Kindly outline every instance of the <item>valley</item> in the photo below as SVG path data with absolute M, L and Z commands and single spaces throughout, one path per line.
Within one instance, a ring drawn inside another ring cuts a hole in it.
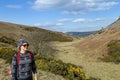
M 61 59 L 63 62 L 67 63 L 71 63 L 73 64 L 82 66 L 87 78 L 91 77 L 96 78 L 103 80 L 119 80 L 120 75 L 119 74 L 120 72 L 119 67 L 120 69 L 120 64 L 109 63 L 103 62 L 97 59 L 98 58 L 89 57 L 89 54 L 88 55 L 88 56 L 87 56 L 79 51 L 79 48 L 76 48 L 76 44 L 77 45 L 83 40 L 75 40 L 72 42 L 54 42 L 53 45 L 58 51 L 58 55 L 56 57 L 57 59 Z

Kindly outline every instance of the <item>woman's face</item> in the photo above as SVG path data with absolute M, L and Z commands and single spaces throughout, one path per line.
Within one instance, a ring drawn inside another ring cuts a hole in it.
M 21 47 L 21 51 L 22 50 L 26 51 L 28 48 L 29 44 L 27 43 L 23 43 Z

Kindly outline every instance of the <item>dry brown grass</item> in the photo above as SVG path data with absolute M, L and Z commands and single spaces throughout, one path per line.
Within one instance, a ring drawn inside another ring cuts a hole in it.
M 5 61 L 6 60 L 0 59 L 0 80 L 10 80 L 10 78 L 7 72 L 8 71 L 10 67 L 9 64 L 6 64 Z
M 33 35 L 31 34 L 33 33 L 34 34 L 36 31 L 37 33 L 43 35 L 39 38 L 44 37 L 45 37 L 45 40 L 50 41 L 64 41 L 62 42 L 67 41 L 72 41 L 72 37 L 68 35 L 58 32 L 54 32 L 49 30 L 44 29 L 35 27 L 36 26 L 28 26 L 24 25 L 16 24 L 5 22 L 0 22 L 0 31 L 1 29 L 0 33 L 0 37 L 3 36 L 4 36 L 15 39 L 15 40 L 19 40 L 21 38 L 26 39 L 24 38 L 28 36 L 26 35 L 31 36 L 35 36 Z

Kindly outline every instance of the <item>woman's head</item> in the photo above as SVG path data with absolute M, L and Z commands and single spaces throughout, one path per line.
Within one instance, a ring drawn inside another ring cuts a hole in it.
M 18 42 L 18 48 L 21 50 L 25 50 L 26 51 L 27 50 L 29 45 L 27 41 L 23 39 L 20 39 Z

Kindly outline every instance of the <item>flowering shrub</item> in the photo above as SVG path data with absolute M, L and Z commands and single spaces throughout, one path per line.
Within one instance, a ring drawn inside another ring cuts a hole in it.
M 76 76 L 78 80 L 86 80 L 85 73 L 83 73 L 82 69 L 79 67 L 70 65 L 68 68 L 68 71 L 72 73 L 73 73 L 74 77 Z
M 51 72 L 55 74 L 60 75 L 69 80 L 86 80 L 86 78 L 85 74 L 82 70 L 81 67 L 71 64 L 64 63 L 60 60 L 56 60 L 52 58 L 40 58 L 36 61 L 37 67 L 37 68 L 47 71 Z

